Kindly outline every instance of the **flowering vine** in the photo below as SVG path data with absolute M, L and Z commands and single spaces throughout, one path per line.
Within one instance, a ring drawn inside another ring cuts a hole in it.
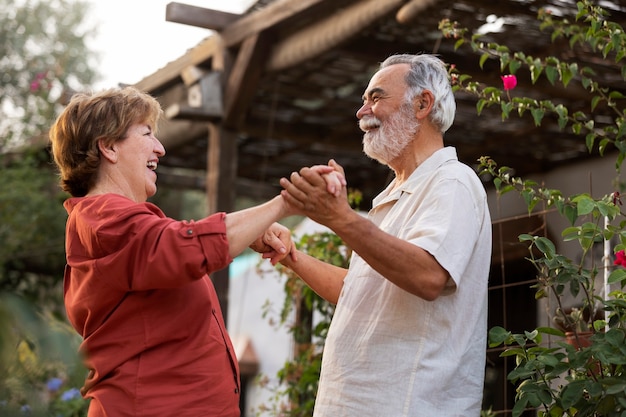
M 506 376 L 515 386 L 515 403 L 511 412 L 512 417 L 519 417 L 531 409 L 539 416 L 578 417 L 626 417 L 626 292 L 626 214 L 621 212 L 622 203 L 619 190 L 597 199 L 586 193 L 565 195 L 559 190 L 542 187 L 537 182 L 516 177 L 513 169 L 499 165 L 487 155 L 478 159 L 481 176 L 492 178 L 498 196 L 514 190 L 523 198 L 530 214 L 542 202 L 542 215 L 561 216 L 569 223 L 561 231 L 562 244 L 556 244 L 547 236 L 528 233 L 519 235 L 519 241 L 529 246 L 528 259 L 536 270 L 536 278 L 531 286 L 537 299 L 549 297 L 549 303 L 556 302 L 556 310 L 548 311 L 550 323 L 560 322 L 566 326 L 539 326 L 533 330 L 515 333 L 497 325 L 489 331 L 489 347 L 504 346 L 500 356 L 515 358 L 515 366 Z M 583 135 L 588 152 L 597 149 L 602 157 L 609 146 L 617 151 L 615 166 L 618 175 L 626 154 L 626 112 L 621 91 L 598 84 L 594 71 L 575 62 L 563 62 L 559 57 L 571 59 L 573 55 L 533 57 L 492 42 L 481 42 L 481 34 L 473 35 L 456 23 L 444 19 L 439 23 L 444 37 L 455 39 L 455 49 L 465 45 L 480 55 L 479 64 L 481 68 L 489 58 L 500 61 L 502 87 L 480 84 L 454 66 L 449 69 L 454 91 L 463 91 L 477 97 L 477 114 L 490 105 L 500 106 L 503 120 L 516 110 L 520 118 L 529 112 L 536 126 L 541 126 L 546 115 L 555 116 L 562 131 L 569 128 L 574 135 Z M 588 0 L 579 0 L 575 23 L 563 18 L 555 19 L 548 11 L 540 10 L 541 29 L 552 29 L 552 39 L 565 38 L 571 48 L 581 44 L 587 55 L 597 53 L 602 56 L 592 58 L 596 62 L 612 60 L 621 70 L 621 78 L 626 81 L 626 70 L 621 61 L 626 57 L 626 34 L 620 25 L 609 20 L 605 12 Z M 555 87 L 567 88 L 574 82 L 588 93 L 588 111 L 572 111 L 562 104 L 555 104 L 550 98 L 540 99 L 509 94 L 519 81 L 515 75 L 520 68 L 527 70 L 533 85 L 542 77 Z M 558 251 L 568 246 L 567 242 L 577 243 L 576 256 L 570 257 Z M 596 263 L 593 252 L 601 244 L 604 251 L 602 270 Z M 589 344 L 580 344 L 583 331 L 592 333 Z M 573 332 L 576 341 L 568 342 L 565 330 Z M 593 114 L 601 104 L 603 113 L 600 119 Z M 611 248 L 615 256 L 612 267 L 609 260 Z M 619 175 L 614 187 L 622 191 Z M 602 289 L 594 287 L 602 282 Z
M 470 35 L 467 28 L 460 28 L 459 24 L 444 18 L 438 25 L 444 37 L 456 39 L 455 50 L 468 43 L 473 51 L 480 54 L 479 64 L 482 69 L 487 59 L 499 59 L 501 71 L 514 75 L 521 67 L 526 67 L 530 75 L 530 80 L 534 85 L 542 75 L 553 85 L 561 84 L 565 88 L 573 81 L 579 82 L 590 94 L 591 113 L 601 104 L 613 111 L 614 117 L 609 125 L 599 128 L 591 114 L 581 111 L 571 112 L 562 104 L 556 104 L 549 100 L 539 100 L 527 97 L 515 97 L 506 101 L 502 100 L 502 94 L 509 94 L 512 79 L 508 80 L 503 92 L 500 88 L 483 85 L 471 79 L 468 74 L 460 75 L 456 68 L 450 68 L 455 91 L 462 90 L 478 97 L 477 110 L 479 116 L 486 106 L 500 104 L 503 119 L 508 118 L 513 110 L 517 110 L 519 117 L 529 111 L 536 126 L 540 126 L 546 115 L 550 113 L 558 117 L 558 124 L 561 129 L 570 128 L 574 134 L 584 134 L 587 148 L 591 151 L 596 145 L 601 155 L 609 145 L 614 145 L 620 151 L 617 161 L 618 168 L 626 156 L 626 147 L 621 143 L 626 136 L 626 114 L 618 107 L 619 100 L 626 98 L 621 92 L 601 86 L 594 78 L 595 73 L 591 68 L 580 66 L 576 63 L 565 62 L 554 56 L 542 58 L 511 51 L 507 46 L 491 42 L 486 43 L 480 40 L 480 34 Z M 606 19 L 606 11 L 586 0 L 577 2 L 578 8 L 577 21 L 586 21 L 588 25 L 575 25 L 570 22 L 553 19 L 549 11 L 539 10 L 542 30 L 549 27 L 553 29 L 552 40 L 565 36 L 570 39 L 570 45 L 579 44 L 594 51 L 599 51 L 604 59 L 612 55 L 617 63 L 626 57 L 626 34 L 620 25 Z M 622 75 L 626 77 L 626 67 L 622 66 Z

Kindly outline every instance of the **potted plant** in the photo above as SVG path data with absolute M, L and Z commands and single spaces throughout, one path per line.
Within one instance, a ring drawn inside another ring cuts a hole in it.
M 598 313 L 593 319 L 589 308 L 577 307 L 572 307 L 567 309 L 557 308 L 554 314 L 553 320 L 557 328 L 564 332 L 566 342 L 577 348 L 590 346 L 591 342 L 590 338 L 594 333 L 592 326 L 593 322 L 597 320 L 603 320 Z
M 515 176 L 514 169 L 499 166 L 489 155 L 479 159 L 480 174 L 491 177 L 498 195 L 515 192 L 522 196 L 530 215 L 539 207 L 565 219 L 568 225 L 561 231 L 561 242 L 556 242 L 545 236 L 531 233 L 519 235 L 519 241 L 528 245 L 528 260 L 535 268 L 536 280 L 533 286 L 537 300 L 549 299 L 557 303 L 547 324 L 517 334 L 500 326 L 489 330 L 490 347 L 505 346 L 501 356 L 515 358 L 515 367 L 507 376 L 517 389 L 512 415 L 518 417 L 528 410 L 535 410 L 538 416 L 626 416 L 626 297 L 623 290 L 626 279 L 624 250 L 626 246 L 626 218 L 621 210 L 620 183 L 616 182 L 615 191 L 597 199 L 588 193 L 566 195 L 558 189 L 546 188 L 534 181 Z M 489 106 L 499 106 L 503 122 L 516 112 L 521 117 L 531 117 L 536 126 L 541 126 L 548 116 L 556 118 L 560 127 L 580 136 L 588 150 L 605 157 L 611 149 L 618 177 L 622 162 L 626 156 L 626 113 L 623 94 L 600 84 L 591 69 L 572 61 L 565 62 L 555 56 L 533 57 L 499 44 L 481 41 L 481 35 L 469 35 L 469 31 L 448 20 L 442 20 L 439 27 L 446 38 L 455 38 L 455 48 L 467 46 L 480 55 L 480 65 L 491 59 L 499 60 L 503 87 L 489 86 L 476 82 L 452 65 L 450 71 L 456 90 L 477 96 L 477 111 L 479 115 Z M 597 54 L 597 60 L 612 60 L 619 65 L 626 55 L 626 35 L 621 25 L 610 21 L 604 10 L 588 0 L 578 2 L 576 20 L 572 22 L 540 9 L 538 16 L 543 29 L 552 30 L 552 40 L 565 38 L 571 48 L 580 47 Z M 572 83 L 577 83 L 588 92 L 588 112 L 570 109 L 549 99 L 515 96 L 516 74 L 522 68 L 527 70 L 533 84 L 542 76 L 553 86 L 566 88 Z M 561 248 L 572 243 L 577 244 L 579 257 L 566 256 Z M 603 265 L 593 260 L 593 249 L 598 246 L 605 249 Z M 597 124 L 593 113 L 601 106 L 605 111 L 603 125 Z M 591 332 L 587 343 L 582 342 L 586 332 Z M 622 65 L 621 77 L 626 81 L 626 73 Z M 567 343 L 567 332 L 575 342 Z

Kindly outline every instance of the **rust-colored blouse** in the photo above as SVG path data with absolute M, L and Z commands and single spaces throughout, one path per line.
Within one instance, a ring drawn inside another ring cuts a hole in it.
M 66 230 L 66 246 L 67 262 L 64 285 L 65 303 L 69 320 L 84 340 L 81 346 L 89 372 L 82 394 L 92 399 L 89 412 L 89 417 L 157 417 L 239 416 L 239 372 L 234 350 L 226 330 L 214 287 L 207 274 L 225 267 L 233 260 L 229 254 L 223 212 L 196 222 L 178 221 L 166 217 L 162 211 L 151 203 L 136 203 L 120 195 L 106 194 L 100 196 L 68 199 L 64 205 L 69 214 Z

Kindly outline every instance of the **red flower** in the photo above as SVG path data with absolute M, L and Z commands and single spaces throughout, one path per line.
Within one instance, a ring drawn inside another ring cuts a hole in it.
M 515 88 L 517 84 L 517 80 L 515 75 L 503 75 L 505 76 L 501 76 L 502 82 L 503 80 L 504 90 L 510 90 Z
M 613 204 L 616 205 L 622 205 L 621 197 L 619 192 L 617 191 L 615 191 L 612 195 Z
M 624 267 L 626 267 L 626 254 L 624 250 L 621 250 L 615 253 L 615 257 L 614 265 L 620 265 Z

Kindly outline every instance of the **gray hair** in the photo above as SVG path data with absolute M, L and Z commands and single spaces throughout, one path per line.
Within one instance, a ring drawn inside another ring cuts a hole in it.
M 380 64 L 380 69 L 397 64 L 409 64 L 410 69 L 405 78 L 405 81 L 409 88 L 405 97 L 406 102 L 410 102 L 425 90 L 432 92 L 434 99 L 434 104 L 430 119 L 435 125 L 439 127 L 442 133 L 446 132 L 452 124 L 455 116 L 456 109 L 456 105 L 445 63 L 433 54 L 397 54 L 389 57 Z

